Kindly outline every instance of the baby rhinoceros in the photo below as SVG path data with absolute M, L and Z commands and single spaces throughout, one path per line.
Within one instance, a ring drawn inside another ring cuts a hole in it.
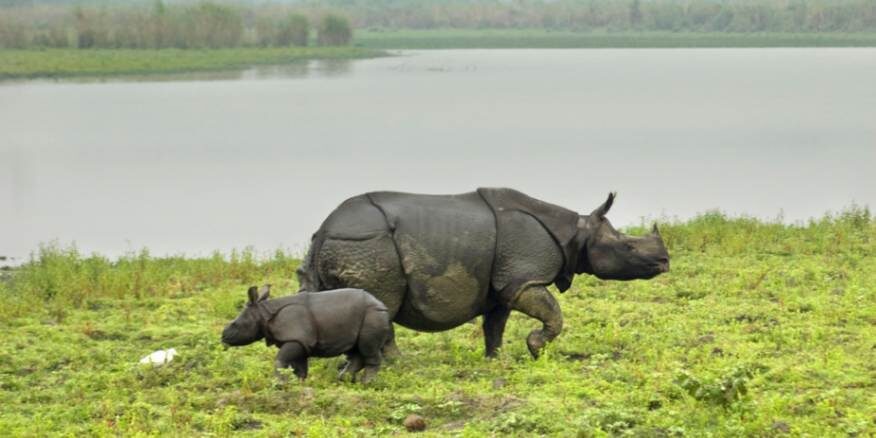
M 295 375 L 302 380 L 308 375 L 308 357 L 331 357 L 346 354 L 347 364 L 337 377 L 342 378 L 345 373 L 350 373 L 354 382 L 358 372 L 364 368 L 361 382 L 366 383 L 375 377 L 382 360 L 381 350 L 392 332 L 387 309 L 383 303 L 362 289 L 340 289 L 315 293 L 306 292 L 269 300 L 270 284 L 259 289 L 251 286 L 248 291 L 248 301 L 243 312 L 222 331 L 222 342 L 227 345 L 237 346 L 247 345 L 264 338 L 268 346 L 275 345 L 280 348 L 276 358 L 276 369 L 293 368 Z

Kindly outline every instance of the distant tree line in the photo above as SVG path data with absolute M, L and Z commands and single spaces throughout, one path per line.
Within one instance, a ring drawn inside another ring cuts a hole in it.
M 23 6 L 0 8 L 0 48 L 58 47 L 93 48 L 129 48 L 146 49 L 169 48 L 227 48 L 245 46 L 280 47 L 289 46 L 307 46 L 315 32 L 317 45 L 348 45 L 352 39 L 352 27 L 348 18 L 338 13 L 309 11 L 300 12 L 287 8 L 245 8 L 233 5 L 208 2 L 180 5 L 167 5 L 159 0 L 149 5 L 125 6 Z M 314 30 L 311 26 L 311 22 L 317 22 Z
M 847 32 L 876 31 L 876 1 L 872 0 L 407 0 L 321 0 L 305 2 L 306 5 L 325 5 L 338 7 L 352 18 L 356 27 L 366 28 L 371 27 L 425 29 L 430 28 L 540 28 L 560 30 L 742 32 Z
M 353 28 L 386 29 L 423 29 L 446 28 L 478 29 L 538 28 L 552 30 L 592 31 L 784 32 L 876 32 L 876 0 L 290 0 L 258 4 L 236 2 L 216 3 L 179 0 L 167 5 L 158 0 L 154 3 L 130 3 L 113 0 L 101 0 L 100 5 L 89 6 L 88 0 L 73 9 L 54 0 L 0 0 L 0 47 L 116 47 L 149 48 L 174 47 L 184 48 L 306 45 L 315 32 L 317 45 L 341 45 L 350 43 Z

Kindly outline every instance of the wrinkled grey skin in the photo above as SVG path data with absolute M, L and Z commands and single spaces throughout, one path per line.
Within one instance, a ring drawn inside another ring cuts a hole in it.
M 331 357 L 345 353 L 348 364 L 340 371 L 339 380 L 348 372 L 354 382 L 358 371 L 365 369 L 361 382 L 366 383 L 374 378 L 382 361 L 382 349 L 390 335 L 391 325 L 386 307 L 371 295 L 361 289 L 342 289 L 323 292 L 319 294 L 300 294 L 269 300 L 270 285 L 266 285 L 259 290 L 254 286 L 248 289 L 248 301 L 242 313 L 224 329 L 221 337 L 223 344 L 231 346 L 243 346 L 265 338 L 267 346 L 274 345 L 280 348 L 276 358 L 276 370 L 291 368 L 300 380 L 307 378 L 309 357 Z
M 569 288 L 574 274 L 590 274 L 602 279 L 624 280 L 649 279 L 669 270 L 669 256 L 655 223 L 650 235 L 638 237 L 625 235 L 615 230 L 606 217 L 616 196 L 612 193 L 605 202 L 586 216 L 532 198 L 510 189 L 478 189 L 478 191 L 460 195 L 421 195 L 386 192 L 369 193 L 348 199 L 329 216 L 314 236 L 310 250 L 298 273 L 302 291 L 318 291 L 343 287 L 360 287 L 366 289 L 385 304 L 393 321 L 409 328 L 424 331 L 448 330 L 482 314 L 487 357 L 494 357 L 501 345 L 504 329 L 511 310 L 517 310 L 542 322 L 544 327 L 532 331 L 526 340 L 532 357 L 537 357 L 545 344 L 560 334 L 563 323 L 561 310 L 547 286 L 554 283 L 562 293 Z M 392 337 L 383 351 L 393 354 L 395 347 Z

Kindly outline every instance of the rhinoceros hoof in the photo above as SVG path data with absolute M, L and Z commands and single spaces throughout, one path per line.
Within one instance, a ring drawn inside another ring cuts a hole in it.
M 377 373 L 377 369 L 368 367 L 366 367 L 360 380 L 361 384 L 366 385 L 371 382 L 375 378 Z
M 383 357 L 387 359 L 395 359 L 402 355 L 402 354 L 398 347 L 394 344 L 388 344 L 383 347 L 382 352 Z

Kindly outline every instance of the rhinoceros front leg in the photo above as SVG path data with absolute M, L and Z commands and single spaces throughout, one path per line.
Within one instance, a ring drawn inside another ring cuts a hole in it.
M 295 341 L 289 342 L 282 345 L 276 357 L 275 368 L 278 370 L 291 367 L 295 375 L 301 380 L 307 379 L 308 371 L 308 359 L 306 351 L 302 345 Z M 278 376 L 284 381 L 284 376 L 280 376 L 278 372 Z
M 543 328 L 532 331 L 527 338 L 527 345 L 533 358 L 538 358 L 541 350 L 547 342 L 551 341 L 559 335 L 562 330 L 563 320 L 561 310 L 556 300 L 544 286 L 532 286 L 522 291 L 512 306 L 513 309 L 539 320 L 543 323 Z
M 493 358 L 497 356 L 497 351 L 501 346 L 505 328 L 511 309 L 502 305 L 498 305 L 484 313 L 483 328 L 485 339 L 485 354 L 487 358 Z

